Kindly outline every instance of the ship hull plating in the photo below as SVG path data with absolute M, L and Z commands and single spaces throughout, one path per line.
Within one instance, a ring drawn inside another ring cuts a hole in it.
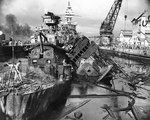
M 65 82 L 60 82 L 54 85 L 54 86 L 44 90 L 40 90 L 34 93 L 21 95 L 15 94 L 14 92 L 10 92 L 10 93 L 0 98 L 0 119 L 3 120 L 30 120 L 36 117 L 37 115 L 42 113 L 46 111 L 50 108 L 50 105 L 56 101 L 62 101 L 67 99 L 66 92 L 69 88 L 70 84 L 69 82 L 63 83 Z

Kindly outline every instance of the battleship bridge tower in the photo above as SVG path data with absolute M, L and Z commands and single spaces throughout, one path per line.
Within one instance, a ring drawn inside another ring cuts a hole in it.
M 73 23 L 72 20 L 75 15 L 72 9 L 72 7 L 70 3 L 70 1 L 68 1 L 68 5 L 66 10 L 65 13 L 64 18 L 65 16 L 66 22 L 67 23 L 65 23 L 68 28 L 69 26 L 69 29 L 71 29 L 74 30 L 72 29 L 76 30 L 76 23 Z

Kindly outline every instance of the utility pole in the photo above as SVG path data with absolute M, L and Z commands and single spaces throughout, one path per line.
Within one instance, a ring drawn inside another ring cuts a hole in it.
M 126 29 L 126 25 L 127 15 L 125 15 L 124 18 L 125 18 L 124 29 L 125 31 Z

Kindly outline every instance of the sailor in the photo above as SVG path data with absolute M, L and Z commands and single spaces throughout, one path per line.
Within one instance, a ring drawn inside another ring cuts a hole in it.
M 61 82 L 63 82 L 64 74 L 63 76 L 64 70 L 64 66 L 66 65 L 65 58 L 62 62 L 62 64 L 58 65 L 58 69 L 57 67 L 59 80 Z
M 20 59 L 17 64 L 8 64 L 7 62 L 8 67 L 9 66 L 12 73 L 14 72 L 15 73 L 14 78 L 15 81 L 18 76 L 22 82 L 21 72 L 20 74 L 19 67 L 21 63 Z
M 35 37 L 33 36 L 31 36 L 31 44 L 35 44 L 36 42 L 35 41 Z
M 46 62 L 47 62 L 44 68 L 44 72 L 47 74 L 51 74 L 51 76 L 53 71 L 51 69 L 51 60 L 47 60 Z
M 63 62 L 63 76 L 67 82 L 68 80 L 69 82 L 71 75 L 71 65 L 67 63 L 66 59 L 64 59 Z
M 9 45 L 10 46 L 12 46 L 12 38 L 10 36 Z
M 0 45 L 2 45 L 2 44 L 5 39 L 5 35 L 1 30 L 0 33 Z
M 18 44 L 19 46 L 23 46 L 22 40 L 21 42 L 19 39 Z

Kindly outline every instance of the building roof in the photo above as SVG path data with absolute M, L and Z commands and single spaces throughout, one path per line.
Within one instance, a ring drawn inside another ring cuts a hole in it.
M 121 34 L 124 36 L 127 36 L 132 37 L 132 30 L 121 30 Z
M 145 34 L 150 34 L 150 30 L 145 30 Z

